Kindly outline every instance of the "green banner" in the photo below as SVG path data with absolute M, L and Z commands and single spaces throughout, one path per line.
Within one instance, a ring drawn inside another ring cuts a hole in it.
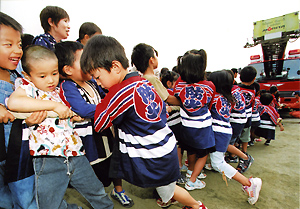
M 291 13 L 281 16 L 265 20 L 254 22 L 253 39 L 264 36 L 268 34 L 279 32 L 288 32 L 292 31 L 299 30 L 299 20 L 298 16 L 299 12 L 293 12 L 295 13 Z

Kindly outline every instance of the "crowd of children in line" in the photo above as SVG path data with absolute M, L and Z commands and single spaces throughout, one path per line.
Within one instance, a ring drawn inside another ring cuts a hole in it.
M 81 208 L 74 204 L 68 204 L 63 198 L 68 186 L 72 186 L 83 195 L 93 208 L 113 208 L 113 203 L 103 189 L 113 183 L 114 188 L 110 196 L 126 207 L 131 207 L 134 203 L 132 199 L 126 195 L 122 187 L 122 179 L 139 187 L 155 187 L 158 194 L 157 205 L 164 207 L 180 202 L 187 208 L 206 208 L 203 203 L 194 199 L 187 190 L 202 189 L 207 185 L 201 180 L 207 176 L 201 171 L 204 167 L 216 170 L 228 178 L 232 178 L 242 184 L 242 189 L 249 195 L 248 202 L 253 205 L 257 202 L 262 184 L 261 178 L 246 178 L 242 173 L 248 170 L 254 160 L 247 152 L 247 145 L 257 136 L 266 138 L 266 146 L 275 138 L 275 126 L 279 124 L 280 130 L 284 130 L 276 109 L 276 97 L 269 93 L 259 91 L 259 85 L 255 84 L 256 70 L 252 67 L 244 67 L 240 73 L 241 84 L 234 85 L 234 71 L 222 70 L 210 73 L 206 72 L 206 50 L 190 50 L 178 58 L 176 67 L 171 71 L 162 69 L 160 79 L 153 74 L 158 65 L 158 52 L 151 46 L 143 43 L 135 46 L 131 56 L 131 63 L 138 72 L 128 72 L 129 63 L 122 45 L 114 38 L 102 35 L 101 29 L 93 23 L 82 23 L 77 41 L 61 41 L 68 37 L 69 29 L 69 17 L 66 11 L 57 6 L 47 6 L 40 13 L 41 24 L 45 33 L 35 37 L 29 35 L 23 36 L 21 25 L 6 14 L 0 12 L 0 83 L 1 87 L 0 110 L 0 208 Z M 188 163 L 186 178 L 179 175 L 183 168 L 182 157 L 184 151 L 187 151 Z M 31 113 L 24 118 L 15 118 L 13 112 Z M 239 163 L 236 169 L 227 163 L 237 162 L 239 156 Z M 242 144 L 242 151 L 236 147 L 235 143 Z M 55 116 L 50 116 L 50 111 L 56 112 Z M 185 189 L 175 184 L 184 184 Z M 22 50 L 22 43 L 28 46 Z M 209 156 L 211 164 L 206 164 Z

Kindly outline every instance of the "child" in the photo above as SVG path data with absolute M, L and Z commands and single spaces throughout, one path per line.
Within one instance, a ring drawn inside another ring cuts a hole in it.
M 67 41 L 56 44 L 55 49 L 55 53 L 58 59 L 59 72 L 66 78 L 61 84 L 60 95 L 62 99 L 71 109 L 73 111 L 85 120 L 75 124 L 74 130 L 78 133 L 82 140 L 85 148 L 86 155 L 96 174 L 99 180 L 103 183 L 104 187 L 108 187 L 113 180 L 115 187 L 111 193 L 112 197 L 125 207 L 130 207 L 135 203 L 127 196 L 122 188 L 122 179 L 113 179 L 109 178 L 109 167 L 111 159 L 113 144 L 113 139 L 112 132 L 108 129 L 101 133 L 94 131 L 93 122 L 96 106 L 104 98 L 105 94 L 101 88 L 97 85 L 96 81 L 92 79 L 90 75 L 82 73 L 80 66 L 80 59 L 83 49 L 83 44 L 76 42 Z
M 279 115 L 274 107 L 270 106 L 273 100 L 273 95 L 269 93 L 265 93 L 260 96 L 260 101 L 262 105 L 258 109 L 260 113 L 261 119 L 261 123 L 255 131 L 256 136 L 264 137 L 266 140 L 265 145 L 269 146 L 271 141 L 271 140 L 275 140 L 275 127 L 277 124 L 280 128 L 280 131 L 283 131 L 284 129 L 283 125 L 281 123 L 281 119 Z
M 258 110 L 259 104 L 260 106 L 260 101 L 258 97 L 260 93 L 260 87 L 259 83 L 255 82 L 252 85 L 254 86 L 255 92 L 254 106 L 253 107 L 251 121 L 250 139 L 251 139 L 249 143 L 247 143 L 251 146 L 255 145 L 254 144 L 254 141 L 256 137 L 254 131 L 255 133 L 255 129 L 260 125 L 260 116 Z
M 123 46 L 114 38 L 101 35 L 96 35 L 90 39 L 84 49 L 81 59 L 81 67 L 84 72 L 97 73 L 99 81 L 103 87 L 110 91 L 96 108 L 95 119 L 95 131 L 101 131 L 114 125 L 119 148 L 119 162 L 116 166 L 118 170 L 115 174 L 115 177 L 124 179 L 133 184 L 142 187 L 155 187 L 163 202 L 158 205 L 166 207 L 171 204 L 174 204 L 176 200 L 195 209 L 202 208 L 206 208 L 203 204 L 193 199 L 186 190 L 175 185 L 179 175 L 179 170 L 175 138 L 172 132 L 166 124 L 166 111 L 165 104 L 153 87 L 150 82 L 140 77 L 137 72 L 128 73 L 128 63 Z
M 39 35 L 34 38 L 33 43 L 35 45 L 41 45 L 46 47 L 52 50 L 54 49 L 56 43 L 59 43 L 62 39 L 66 39 L 69 35 L 69 29 L 70 31 L 69 22 L 70 21 L 69 16 L 65 10 L 59 7 L 55 6 L 47 6 L 41 11 L 40 16 L 41 25 L 44 30 L 44 34 Z
M 188 157 L 189 165 L 188 169 L 192 171 L 189 181 L 184 185 L 187 190 L 201 189 L 205 187 L 205 182 L 199 180 L 198 177 L 207 159 L 209 153 L 215 150 L 215 142 L 212 127 L 211 115 L 209 109 L 210 104 L 214 97 L 215 88 L 212 82 L 205 80 L 206 58 L 206 51 L 202 50 L 192 50 L 188 51 L 182 56 L 178 58 L 178 70 L 181 77 L 177 81 L 174 88 L 174 93 L 182 102 L 180 113 L 182 121 L 182 127 L 181 132 L 184 139 L 182 146 L 188 153 L 196 155 L 198 158 L 195 163 L 192 162 Z
M 63 200 L 64 195 L 69 183 L 81 193 L 89 202 L 93 208 L 113 208 L 113 204 L 106 194 L 102 183 L 98 180 L 86 158 L 81 139 L 73 129 L 72 121 L 81 119 L 75 116 L 71 119 L 48 118 L 37 125 L 28 127 L 28 132 L 30 153 L 33 157 L 33 162 L 34 166 L 37 204 L 38 208 L 54 208 L 67 207 L 68 204 Z M 54 52 L 42 46 L 38 46 L 32 45 L 27 48 L 22 59 L 22 64 L 26 79 L 19 79 L 16 81 L 19 85 L 8 101 L 8 106 L 12 111 L 27 112 L 46 110 L 51 110 L 57 112 L 60 118 L 69 118 L 74 115 L 71 110 L 63 104 L 59 96 L 57 86 L 59 78 L 57 59 Z M 69 205 L 68 207 L 72 208 L 79 207 L 75 205 Z
M 87 41 L 94 35 L 98 35 L 102 34 L 102 32 L 100 28 L 94 23 L 90 22 L 85 22 L 80 26 L 79 33 L 79 39 L 78 37 L 77 42 L 79 42 L 84 45 L 86 45 Z
M 211 105 L 210 109 L 212 117 L 213 125 L 212 125 L 214 133 L 215 139 L 215 143 L 216 151 L 211 153 L 210 154 L 211 163 L 213 168 L 229 178 L 230 179 L 232 178 L 237 181 L 243 185 L 242 189 L 249 195 L 248 202 L 252 205 L 256 203 L 258 199 L 262 183 L 261 178 L 252 178 L 252 177 L 248 179 L 227 163 L 224 159 L 224 155 L 227 149 L 231 136 L 232 131 L 229 120 L 230 116 L 231 107 L 231 103 L 235 100 L 231 93 L 232 83 L 233 85 L 233 79 L 225 70 L 220 71 L 215 71 L 210 74 L 209 80 L 213 82 L 216 88 L 216 94 Z
M 288 114 L 293 117 L 300 118 L 300 110 L 299 112 L 300 106 L 300 91 L 296 91 L 291 95 L 296 96 L 294 97 L 298 100 L 297 101 L 293 103 L 285 104 L 284 103 L 283 108 L 288 108 L 293 110 Z
M 243 165 L 243 172 L 247 171 L 250 167 L 254 160 L 252 156 L 247 153 L 245 153 L 241 151 L 234 146 L 234 144 L 238 138 L 241 134 L 244 126 L 247 121 L 247 119 L 245 109 L 245 99 L 238 86 L 237 85 L 233 85 L 231 89 L 231 93 L 234 98 L 235 102 L 232 106 L 232 108 L 230 114 L 230 119 L 229 119 L 232 129 L 232 134 L 227 150 L 229 152 L 228 156 L 225 157 L 225 161 L 228 163 L 236 163 L 240 161 Z M 234 76 L 232 71 L 230 70 L 227 71 L 234 81 Z M 237 157 L 239 157 L 239 161 L 238 159 Z
M 277 112 L 280 107 L 281 107 L 280 103 L 280 99 L 279 92 L 277 86 L 273 85 L 275 86 L 271 86 L 269 91 L 273 96 L 273 100 L 270 105 L 276 109 Z
M 31 173 L 20 178 L 11 180 L 12 178 L 11 173 L 8 174 L 8 168 L 11 164 L 9 162 L 14 161 L 13 167 L 11 167 L 15 174 L 18 174 L 20 164 L 13 160 L 19 160 L 19 156 L 17 156 L 21 149 L 22 138 L 19 142 L 18 140 L 20 146 L 16 146 L 16 138 L 10 138 L 11 133 L 12 123 L 15 119 L 13 115 L 6 110 L 5 101 L 12 93 L 14 89 L 14 82 L 16 78 L 22 76 L 15 70 L 23 54 L 21 41 L 22 27 L 18 22 L 9 16 L 1 12 L 0 13 L 0 87 L 0 115 L 1 131 L 2 133 L 0 143 L 1 148 L 0 152 L 1 157 L 0 162 L 0 208 L 36 208 L 36 205 L 34 191 L 34 177 Z M 27 125 L 31 125 L 44 119 L 46 113 L 39 112 L 31 114 L 33 115 L 24 120 Z M 6 184 L 4 184 L 4 175 L 6 178 Z M 22 127 L 17 131 L 22 132 Z M 12 146 L 14 152 L 10 152 Z
M 238 85 L 240 89 L 240 91 L 244 97 L 245 99 L 245 109 L 247 121 L 244 126 L 241 134 L 240 137 L 239 137 L 242 143 L 242 150 L 245 154 L 247 153 L 247 149 L 248 143 L 250 140 L 250 136 L 252 112 L 254 106 L 255 92 L 254 88 L 252 85 L 254 82 L 256 77 L 256 73 L 257 73 L 255 68 L 251 66 L 246 66 L 241 70 L 240 75 L 241 84 Z M 240 160 L 238 166 L 237 165 L 237 170 L 242 173 L 246 171 L 244 170 L 248 168 L 247 164 L 249 163 L 248 161 Z

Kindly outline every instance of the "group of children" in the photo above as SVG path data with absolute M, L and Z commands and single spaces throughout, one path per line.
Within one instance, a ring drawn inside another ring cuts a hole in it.
M 139 187 L 155 187 L 158 194 L 157 205 L 164 207 L 180 202 L 187 208 L 206 208 L 203 203 L 194 199 L 187 190 L 202 189 L 206 183 L 199 179 L 206 177 L 201 171 L 210 155 L 212 168 L 242 184 L 242 189 L 249 195 L 248 202 L 253 205 L 257 202 L 262 183 L 260 178 L 247 178 L 241 174 L 252 165 L 253 159 L 246 151 L 244 144 L 250 142 L 250 131 L 255 91 L 253 85 L 257 71 L 251 67 L 245 67 L 241 72 L 241 85 L 233 87 L 234 77 L 233 72 L 224 70 L 206 74 L 206 52 L 202 50 L 191 50 L 179 57 L 177 66 L 178 74 L 168 71 L 162 74 L 161 81 L 153 74 L 158 65 L 158 52 L 148 44 L 139 44 L 134 47 L 130 60 L 139 72 L 128 72 L 129 63 L 122 45 L 114 38 L 102 35 L 100 28 L 92 23 L 82 24 L 77 42 L 60 41 L 68 37 L 69 27 L 69 15 L 60 7 L 48 6 L 42 10 L 40 17 L 45 33 L 33 39 L 33 45 L 28 46 L 23 53 L 21 43 L 22 28 L 19 23 L 4 13 L 0 13 L 0 82 L 1 86 L 0 127 L 0 208 L 81 208 L 74 204 L 68 204 L 63 198 L 68 186 L 72 186 L 84 196 L 93 208 L 113 208 L 113 203 L 103 189 L 113 183 L 114 188 L 110 195 L 125 207 L 130 207 L 134 204 L 132 199 L 128 197 L 122 187 L 122 179 Z M 275 125 L 279 124 L 282 129 L 278 115 L 274 114 L 268 93 L 260 96 L 261 105 L 256 108 L 261 118 L 261 124 L 254 133 L 268 139 L 275 134 Z M 180 176 L 182 153 L 185 149 L 188 156 L 188 179 L 185 183 L 186 190 L 175 184 Z M 224 160 L 226 150 L 240 157 L 240 163 L 236 170 Z M 25 119 L 17 119 L 8 109 L 14 112 L 32 113 Z M 242 152 L 233 145 L 237 138 L 242 140 Z M 22 75 L 15 70 L 20 62 L 22 66 Z M 55 112 L 57 116 L 49 116 L 49 111 Z M 264 136 L 266 125 L 269 132 Z

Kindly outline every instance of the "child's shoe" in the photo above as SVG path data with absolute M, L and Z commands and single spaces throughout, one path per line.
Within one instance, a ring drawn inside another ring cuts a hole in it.
M 259 138 L 255 138 L 256 143 L 257 142 L 261 142 L 262 140 Z
M 123 206 L 127 208 L 132 207 L 134 204 L 133 200 L 126 195 L 124 190 L 121 192 L 116 192 L 114 188 L 111 193 L 111 197 L 116 200 Z
M 184 172 L 188 170 L 188 167 L 184 164 L 180 169 L 180 171 L 183 171 Z
M 206 186 L 205 182 L 198 179 L 197 178 L 195 182 L 191 182 L 190 180 L 185 184 L 185 188 L 190 191 L 191 190 L 198 189 L 202 189 Z
M 198 201 L 199 205 L 199 209 L 207 209 L 207 207 L 200 201 Z M 185 206 L 181 209 L 191 209 L 193 208 L 189 206 Z
M 238 157 L 236 156 L 232 157 L 234 156 L 229 155 L 227 156 L 225 156 L 225 161 L 228 163 L 238 163 Z
M 202 170 L 201 172 L 197 178 L 199 179 L 203 179 L 207 177 L 208 176 L 204 173 L 203 172 Z M 192 171 L 191 170 L 187 170 L 186 177 L 186 178 L 190 178 L 192 174 Z
M 244 153 L 247 155 L 248 159 L 249 160 L 245 160 L 241 158 L 240 157 L 239 163 L 237 167 L 238 172 L 243 173 L 247 171 L 250 167 L 252 164 L 254 160 L 254 158 L 247 153 Z
M 272 140 L 266 140 L 266 143 L 265 141 L 264 145 L 269 146 L 270 145 L 270 141 Z
M 212 169 L 213 171 L 212 165 L 210 163 L 206 163 L 208 164 L 205 164 L 204 168 L 207 170 L 211 171 Z
M 186 176 L 183 174 L 181 174 L 179 178 L 176 182 L 176 183 L 180 185 L 181 184 L 185 184 L 186 182 Z
M 160 207 L 165 208 L 169 207 L 171 205 L 179 203 L 174 199 L 172 198 L 166 203 L 162 202 L 162 200 L 160 197 L 158 200 L 157 198 L 157 203 Z
M 250 186 L 242 186 L 242 190 L 246 193 L 247 193 L 249 197 L 248 200 L 249 204 L 253 205 L 254 204 L 256 203 L 259 197 L 259 193 L 261 189 L 262 184 L 262 180 L 259 178 L 254 178 L 250 177 L 249 180 L 251 184 Z

